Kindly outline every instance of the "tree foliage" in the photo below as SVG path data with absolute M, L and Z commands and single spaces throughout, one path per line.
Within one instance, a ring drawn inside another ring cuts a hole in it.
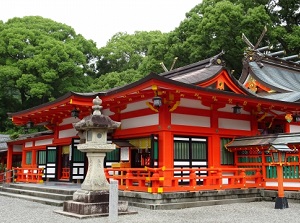
M 84 91 L 95 74 L 96 68 L 93 62 L 97 57 L 98 50 L 94 42 L 85 40 L 82 36 L 75 33 L 74 29 L 64 24 L 58 23 L 51 20 L 40 17 L 29 16 L 22 18 L 15 18 L 8 20 L 6 23 L 0 22 L 0 80 L 2 84 L 2 88 L 0 91 L 0 103 L 4 105 L 0 107 L 1 124 L 5 123 L 7 111 L 12 112 L 31 107 L 57 98 L 69 91 Z
M 55 22 L 49 19 L 45 19 L 41 17 L 26 17 L 22 18 L 14 18 L 9 20 L 0 27 L 0 75 L 1 81 L 6 80 L 14 90 L 14 94 L 19 94 L 21 101 L 22 108 L 35 105 L 52 100 L 71 90 L 84 90 L 90 80 L 87 74 L 90 74 L 93 68 L 90 64 L 97 54 L 97 49 L 95 43 L 86 40 L 80 35 L 76 35 L 75 31 L 69 26 Z
M 102 75 L 93 82 L 90 87 L 89 90 L 94 91 L 101 91 L 111 89 L 118 87 L 123 86 L 129 83 L 131 83 L 138 80 L 142 78 L 143 76 L 138 70 L 132 69 L 127 69 L 127 70 L 120 72 L 113 72 L 105 74 Z
M 300 22 L 300 0 L 271 0 L 267 6 L 268 11 L 273 23 L 272 38 L 273 43 L 279 42 L 285 51 L 289 54 L 299 54 L 300 50 L 300 26 L 299 28 Z
M 100 58 L 97 64 L 99 68 L 99 75 L 105 74 L 113 72 L 120 72 L 125 71 L 128 69 L 133 69 L 138 70 L 144 59 L 149 55 L 149 51 L 155 42 L 159 42 L 163 38 L 164 34 L 159 31 L 154 31 L 148 32 L 142 31 L 138 31 L 131 35 L 126 33 L 118 33 L 113 36 L 109 41 L 106 46 L 100 49 Z

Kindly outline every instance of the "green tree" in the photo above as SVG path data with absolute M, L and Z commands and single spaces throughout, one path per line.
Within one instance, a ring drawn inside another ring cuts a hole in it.
M 229 69 L 234 69 L 237 76 L 240 72 L 242 67 L 242 59 L 244 50 L 246 46 L 241 37 L 244 32 L 249 39 L 255 43 L 258 39 L 264 26 L 271 26 L 271 20 L 265 9 L 264 5 L 260 5 L 258 1 L 224 0 L 203 0 L 202 3 L 194 7 L 191 11 L 186 14 L 186 19 L 181 22 L 180 26 L 173 31 L 170 35 L 169 44 L 172 46 L 169 52 L 176 56 L 178 55 L 180 65 L 191 63 L 210 57 L 219 53 L 223 50 L 225 51 L 224 58 Z
M 77 35 L 73 29 L 69 26 L 39 17 L 25 17 L 23 18 L 14 18 L 9 20 L 1 26 L 0 33 L 0 73 L 1 83 L 4 79 L 14 86 L 14 93 L 19 95 L 22 108 L 27 108 L 54 99 L 71 90 L 79 91 L 83 91 L 90 81 L 89 75 L 93 73 L 94 67 L 91 65 L 97 54 L 97 49 L 95 43 L 85 40 L 81 35 Z
M 3 130 L 7 116 L 6 113 L 28 108 L 57 98 L 69 91 L 85 91 L 91 80 L 95 76 L 96 69 L 95 60 L 97 60 L 98 50 L 95 43 L 84 39 L 83 36 L 75 33 L 74 29 L 64 24 L 59 23 L 41 17 L 29 16 L 29 17 L 9 19 L 6 23 L 0 22 L 0 80 L 2 84 L 0 92 L 0 100 L 1 106 L 0 110 L 1 130 Z
M 272 43 L 275 44 L 280 43 L 282 48 L 290 55 L 293 54 L 299 54 L 300 50 L 300 26 L 299 28 L 300 22 L 300 0 L 271 0 L 267 6 L 268 11 L 274 24 L 274 28 L 271 33 L 272 35 Z
M 129 83 L 131 83 L 138 80 L 142 78 L 143 76 L 138 70 L 134 69 L 127 69 L 127 70 L 120 72 L 113 72 L 101 75 L 100 77 L 95 79 L 89 88 L 89 90 L 94 91 L 99 91 L 111 89 L 116 87 L 123 86 Z
M 144 60 L 148 56 L 150 48 L 156 43 L 163 39 L 164 34 L 159 31 L 154 31 L 148 32 L 142 31 L 138 31 L 133 34 L 122 33 L 118 33 L 113 36 L 107 44 L 106 46 L 101 48 L 100 51 L 99 61 L 97 62 L 97 66 L 99 70 L 98 76 L 105 74 L 113 72 L 120 72 L 125 71 L 128 69 L 139 69 L 140 65 Z M 144 69 L 147 66 L 143 66 Z

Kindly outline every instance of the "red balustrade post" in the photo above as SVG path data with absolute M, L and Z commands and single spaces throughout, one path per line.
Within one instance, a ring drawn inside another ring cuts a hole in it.
M 246 185 L 246 178 L 245 169 L 241 169 L 240 178 L 241 179 L 240 182 L 243 186 L 245 189 Z
M 126 189 L 130 189 L 128 188 L 132 186 L 132 175 L 133 177 L 132 172 L 129 168 L 126 174 L 126 180 L 125 181 L 126 185 Z
M 158 189 L 160 184 L 159 183 L 159 176 L 158 172 L 154 172 L 151 178 L 152 178 L 151 181 L 152 189 L 152 193 L 158 193 Z
M 257 169 L 255 175 L 255 183 L 257 186 L 261 186 L 262 178 L 262 176 L 260 172 L 260 169 Z
M 194 187 L 195 190 L 196 182 L 196 175 L 195 170 L 191 169 L 190 172 L 190 177 L 189 175 L 190 179 L 189 185 L 193 187 Z
M 216 176 L 217 174 L 216 184 L 219 185 L 219 188 L 222 188 L 223 181 L 222 176 L 222 170 L 221 169 L 217 169 L 217 173 Z

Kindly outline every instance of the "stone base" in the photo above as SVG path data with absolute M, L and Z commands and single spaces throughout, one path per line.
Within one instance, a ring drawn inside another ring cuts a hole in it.
M 109 191 L 105 190 L 101 191 L 89 191 L 80 189 L 76 191 L 73 195 L 73 200 L 69 201 L 65 201 L 63 205 L 63 211 L 56 211 L 56 213 L 62 214 L 68 216 L 80 218 L 87 217 L 92 217 L 109 216 Z M 118 209 L 118 214 L 129 214 L 134 212 L 128 212 L 128 201 L 118 201 L 118 207 L 115 208 Z
M 73 201 L 81 202 L 86 203 L 94 203 L 105 202 L 109 202 L 109 192 L 108 190 L 96 191 L 90 191 L 79 189 L 73 195 Z
M 109 216 L 109 213 L 98 214 L 88 215 L 82 215 L 69 212 L 62 211 L 58 210 L 57 210 L 53 212 L 55 212 L 55 213 L 70 217 L 72 217 L 80 219 L 92 218 L 101 217 L 105 217 Z M 119 212 L 118 214 L 119 216 L 121 215 L 136 214 L 139 212 L 129 211 L 127 212 Z
M 65 201 L 63 207 L 63 212 L 67 212 L 72 213 L 79 215 L 87 215 L 104 214 L 108 214 L 109 212 L 109 202 L 88 203 L 74 201 Z M 128 212 L 128 202 L 124 201 L 119 201 L 118 206 L 118 212 Z
M 288 201 L 286 197 L 277 197 L 275 201 L 275 209 L 282 209 L 289 208 Z

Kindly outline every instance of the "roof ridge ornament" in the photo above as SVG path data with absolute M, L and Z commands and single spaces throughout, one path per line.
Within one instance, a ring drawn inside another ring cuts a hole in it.
M 256 44 L 254 46 L 245 35 L 246 34 L 242 33 L 242 38 L 246 44 L 247 44 L 250 49 L 250 51 L 257 51 L 257 49 L 262 40 L 265 35 L 266 31 L 267 33 L 267 28 L 268 27 L 264 26 L 263 30 Z
M 173 70 L 175 64 L 178 58 L 179 57 L 175 57 L 171 66 L 169 70 L 167 69 L 163 62 L 160 62 L 160 64 L 165 72 L 167 72 Z
M 205 66 L 207 68 L 211 66 L 212 65 L 221 65 L 225 66 L 224 60 L 223 62 L 222 59 L 218 58 L 226 53 L 225 52 L 223 49 L 220 53 L 210 58 L 209 63 L 209 64 Z

